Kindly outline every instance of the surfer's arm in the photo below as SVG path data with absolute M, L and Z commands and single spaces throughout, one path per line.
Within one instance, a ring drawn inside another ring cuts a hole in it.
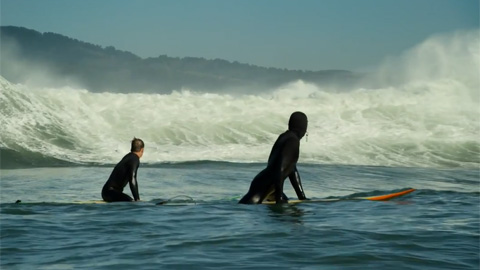
M 307 199 L 305 195 L 301 181 L 300 175 L 296 167 L 296 165 L 294 170 L 289 176 L 290 181 L 296 193 L 299 200 L 303 200 Z
M 283 198 L 283 185 L 284 181 L 283 177 L 284 159 L 282 155 L 278 160 L 277 158 L 275 164 L 273 167 L 272 174 L 271 176 L 274 180 L 273 184 L 275 189 L 274 193 L 275 197 L 275 201 L 277 205 L 278 204 L 287 201 Z
M 291 138 L 286 141 L 284 146 L 282 152 L 280 175 L 276 184 L 275 188 L 276 190 L 275 195 L 276 199 L 276 203 L 287 202 L 288 200 L 287 198 L 282 196 L 283 194 L 284 177 L 285 177 L 284 171 L 288 168 L 292 166 L 296 162 L 298 155 L 299 144 L 298 140 Z
M 281 178 L 281 172 L 274 176 L 275 180 L 276 178 L 275 185 L 275 200 L 276 204 L 278 204 L 286 201 L 282 199 L 283 189 L 283 182 Z
M 139 201 L 140 199 L 138 188 L 137 176 L 138 164 L 134 162 L 132 162 L 131 166 L 129 169 L 130 173 L 129 171 L 129 185 L 133 196 L 135 201 Z

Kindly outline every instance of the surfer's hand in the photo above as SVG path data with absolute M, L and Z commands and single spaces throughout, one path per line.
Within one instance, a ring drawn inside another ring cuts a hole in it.
M 287 200 L 283 198 L 279 199 L 281 200 L 276 201 L 276 204 L 281 204 L 288 203 L 288 200 Z

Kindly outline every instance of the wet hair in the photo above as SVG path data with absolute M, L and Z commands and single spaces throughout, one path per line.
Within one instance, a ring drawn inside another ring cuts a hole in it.
M 144 148 L 144 144 L 143 140 L 134 137 L 132 141 L 131 142 L 131 152 L 137 152 L 142 151 L 140 150 Z

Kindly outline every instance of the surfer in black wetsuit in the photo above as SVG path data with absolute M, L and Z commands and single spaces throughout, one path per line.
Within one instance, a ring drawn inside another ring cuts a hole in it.
M 120 162 L 115 166 L 109 178 L 103 187 L 102 192 L 102 199 L 107 202 L 126 201 L 139 201 L 140 198 L 138 190 L 137 171 L 140 163 L 140 159 L 143 155 L 144 151 L 144 142 L 140 139 L 134 138 L 131 143 L 131 152 L 124 156 Z M 133 200 L 129 195 L 123 193 L 123 189 L 128 183 L 133 196 Z
M 288 198 L 283 192 L 284 180 L 288 177 L 299 199 L 304 200 L 306 199 L 301 182 L 300 176 L 296 167 L 299 156 L 300 139 L 306 134 L 308 122 L 307 117 L 303 112 L 294 112 L 290 117 L 288 125 L 288 130 L 279 136 L 272 148 L 268 161 L 267 167 L 263 170 L 253 179 L 248 192 L 239 202 L 245 204 L 259 204 L 266 200 L 273 200 L 277 203 L 288 202 Z

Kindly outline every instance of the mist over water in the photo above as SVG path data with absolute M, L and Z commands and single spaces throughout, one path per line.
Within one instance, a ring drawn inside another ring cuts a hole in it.
M 193 89 L 181 89 L 171 94 L 146 94 L 92 93 L 85 89 L 67 88 L 52 89 L 12 84 L 2 77 L 0 81 L 0 146 L 2 150 L 2 164 L 13 155 L 29 165 L 32 159 L 54 159 L 83 164 L 115 164 L 129 149 L 129 142 L 135 135 L 147 143 L 143 163 L 159 163 L 209 160 L 236 162 L 266 162 L 271 146 L 281 132 L 286 131 L 289 114 L 298 110 L 305 112 L 309 118 L 308 140 L 302 139 L 300 162 L 319 164 L 349 164 L 360 165 L 477 168 L 480 163 L 480 135 L 479 31 L 469 31 L 432 37 L 399 57 L 389 59 L 361 85 L 348 91 L 308 84 L 301 81 L 293 82 L 273 91 L 259 91 L 256 95 L 239 93 L 221 94 L 198 92 Z

